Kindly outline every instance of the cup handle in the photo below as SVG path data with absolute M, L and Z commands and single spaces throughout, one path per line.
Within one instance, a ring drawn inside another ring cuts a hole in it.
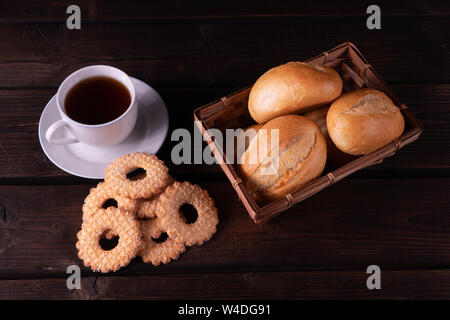
M 69 138 L 55 139 L 53 137 L 54 133 L 59 129 L 69 125 L 63 120 L 58 120 L 49 127 L 46 132 L 46 138 L 49 143 L 57 145 L 71 144 L 80 142 L 78 140 L 72 137 L 73 138 Z

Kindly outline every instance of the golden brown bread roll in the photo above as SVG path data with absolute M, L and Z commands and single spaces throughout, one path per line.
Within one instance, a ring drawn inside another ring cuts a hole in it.
M 329 103 L 339 96 L 342 90 L 342 81 L 339 75 L 333 68 L 323 65 L 310 65 L 306 63 L 298 62 L 290 62 L 268 70 L 258 79 L 252 88 L 250 93 L 248 105 L 250 114 L 255 121 L 259 123 L 263 123 L 278 116 L 289 114 L 309 111 L 315 108 Z
M 282 197 L 319 176 L 323 171 L 326 161 L 326 143 L 319 127 L 312 121 L 302 116 L 294 115 L 287 115 L 278 117 L 268 122 L 258 131 L 258 135 L 252 140 L 248 148 L 244 154 L 240 168 L 241 173 L 249 190 L 258 201 L 271 201 Z M 272 129 L 278 129 L 279 148 L 276 153 L 275 143 L 272 139 Z M 263 154 L 258 156 L 259 151 Z M 258 150 L 265 150 L 265 153 Z
M 404 119 L 399 108 L 395 106 L 391 99 L 382 92 L 372 89 L 362 89 L 345 94 L 334 102 L 331 106 L 327 114 L 327 126 L 329 134 L 335 145 L 344 152 L 353 155 L 358 155 L 367 154 L 378 149 L 396 139 L 403 133 L 404 127 Z
M 255 124 L 243 129 L 242 135 L 245 137 L 243 138 L 248 137 L 248 139 L 245 139 L 244 144 L 245 142 L 245 146 L 244 151 L 247 150 L 248 147 L 251 141 L 257 134 L 260 128 L 264 125 L 260 124 Z M 240 135 L 238 135 L 237 138 L 238 140 L 240 137 Z
M 233 141 L 234 145 L 234 163 L 238 163 L 238 160 L 241 159 L 242 155 L 248 147 L 251 141 L 257 134 L 259 130 L 263 125 L 261 124 L 254 124 L 244 129 L 235 136 Z M 239 143 L 243 143 L 243 148 L 238 146 Z
M 327 145 L 327 161 L 334 166 L 341 166 L 355 159 L 355 156 L 350 155 L 343 152 L 337 148 L 331 139 L 328 133 L 326 122 L 327 113 L 330 107 L 328 106 L 305 113 L 304 116 L 313 121 L 319 126 L 324 137 Z

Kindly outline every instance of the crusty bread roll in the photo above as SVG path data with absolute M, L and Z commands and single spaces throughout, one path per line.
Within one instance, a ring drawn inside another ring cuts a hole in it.
M 326 123 L 326 119 L 328 111 L 331 106 L 328 106 L 305 113 L 304 116 L 313 121 L 319 126 L 324 137 L 327 145 L 327 160 L 331 165 L 336 166 L 341 166 L 355 159 L 355 156 L 350 155 L 343 152 L 337 148 L 329 136 Z
M 259 130 L 263 125 L 261 124 L 254 124 L 239 132 L 236 136 L 235 135 L 233 140 L 234 150 L 234 163 L 238 163 L 238 160 L 241 159 L 242 155 L 248 147 L 250 143 L 257 134 Z M 241 142 L 244 146 L 238 146 Z
M 345 94 L 334 102 L 331 106 L 327 114 L 327 126 L 329 134 L 335 145 L 344 152 L 353 155 L 361 155 L 370 153 L 389 143 L 400 136 L 403 132 L 404 128 L 404 119 L 399 108 L 395 106 L 391 99 L 382 92 L 372 89 L 362 89 Z
M 298 62 L 290 62 L 269 70 L 258 79 L 252 88 L 249 97 L 248 106 L 250 114 L 255 121 L 259 123 L 263 123 L 278 116 L 295 113 L 305 112 L 329 103 L 339 96 L 342 90 L 342 81 L 339 75 L 333 68 L 323 65 L 310 65 L 306 63 Z
M 268 122 L 258 131 L 258 135 L 252 140 L 241 161 L 240 170 L 247 186 L 250 191 L 258 201 L 273 201 L 297 189 L 320 175 L 324 168 L 326 161 L 326 143 L 319 127 L 312 121 L 302 116 L 294 115 L 287 115 L 278 117 Z M 272 134 L 272 129 L 278 129 L 278 153 L 277 151 L 275 138 Z
M 244 139 L 245 146 L 244 151 L 247 150 L 248 147 L 251 141 L 257 134 L 260 128 L 264 127 L 263 126 L 262 124 L 254 124 L 244 129 L 243 130 L 241 134 L 236 137 L 237 140 L 242 139 Z
M 321 130 L 322 134 L 323 132 L 324 137 L 328 136 L 328 133 L 326 125 L 326 116 L 328 112 L 330 106 L 326 106 L 306 113 L 305 112 L 304 116 L 313 121 L 318 125 Z

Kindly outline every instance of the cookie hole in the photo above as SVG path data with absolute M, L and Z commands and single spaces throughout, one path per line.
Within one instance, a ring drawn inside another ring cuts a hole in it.
M 184 219 L 187 224 L 191 224 L 195 222 L 197 220 L 198 216 L 197 209 L 196 211 L 195 207 L 189 204 L 184 204 L 180 207 L 179 211 L 181 215 Z
M 119 240 L 119 236 L 117 235 L 113 236 L 111 239 L 107 239 L 106 236 L 106 234 L 111 230 L 106 230 L 101 236 L 99 242 L 101 248 L 106 251 L 109 251 L 115 248 L 118 244 Z
M 127 173 L 126 178 L 133 181 L 140 180 L 146 177 L 146 170 L 142 168 L 137 168 Z
M 168 236 L 166 232 L 164 232 L 157 238 L 152 238 L 153 241 L 157 243 L 161 243 L 167 240 L 168 238 Z
M 118 204 L 116 200 L 112 198 L 108 199 L 103 203 L 102 208 L 107 209 L 109 207 L 113 207 L 117 208 L 118 206 Z

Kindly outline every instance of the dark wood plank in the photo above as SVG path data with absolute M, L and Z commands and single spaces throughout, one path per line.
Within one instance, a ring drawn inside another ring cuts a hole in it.
M 277 1 L 272 0 L 256 1 L 242 1 L 232 2 L 220 0 L 216 1 L 197 0 L 193 2 L 187 1 L 177 1 L 173 0 L 161 2 L 147 1 L 134 1 L 132 6 L 128 1 L 94 1 L 82 0 L 75 3 L 81 7 L 83 20 L 90 22 L 107 21 L 116 21 L 125 22 L 131 20 L 144 20 L 148 21 L 174 19 L 211 19 L 289 17 L 335 18 L 340 16 L 351 17 L 366 17 L 366 8 L 373 2 L 369 1 L 352 0 L 324 1 L 319 2 L 290 0 L 283 1 L 282 5 Z M 0 22 L 28 22 L 32 21 L 63 22 L 67 18 L 66 9 L 69 3 L 54 0 L 37 2 L 29 0 L 23 0 L 0 4 Z M 439 17 L 450 13 L 450 7 L 443 1 L 429 1 L 419 0 L 391 2 L 393 1 L 382 0 L 377 2 L 381 9 L 384 17 Z
M 429 270 L 410 270 L 382 271 L 381 278 L 381 290 L 368 290 L 366 286 L 367 275 L 364 270 L 351 271 L 317 271 L 295 272 L 255 272 L 249 271 L 245 273 L 156 275 L 129 277 L 86 277 L 82 278 L 80 290 L 67 290 L 65 278 L 53 279 L 0 280 L 0 299 L 208 299 L 361 299 L 450 299 L 450 273 L 449 269 Z M 166 314 L 176 316 L 178 308 L 168 309 Z
M 0 88 L 27 87 L 55 87 L 70 73 L 83 66 L 95 64 L 109 64 L 121 68 L 131 75 L 143 79 L 156 86 L 213 86 L 222 85 L 243 86 L 252 83 L 267 69 L 285 62 L 295 60 L 305 60 L 346 41 L 355 42 L 380 74 L 387 82 L 439 83 L 450 81 L 450 57 L 448 50 L 449 34 L 441 31 L 450 29 L 450 21 L 387 21 L 381 30 L 373 31 L 366 29 L 364 21 L 354 20 L 343 22 L 323 22 L 313 23 L 299 19 L 288 19 L 268 22 L 252 21 L 193 21 L 162 23 L 137 23 L 124 26 L 120 24 L 89 25 L 79 31 L 71 31 L 58 24 L 0 25 L 0 37 L 3 41 L 0 53 Z M 414 34 L 414 37 L 405 37 L 405 34 Z M 316 35 L 322 29 L 321 37 Z
M 127 267 L 119 270 L 115 275 L 140 275 L 162 273 L 202 273 L 223 271 L 230 272 L 322 270 L 361 270 L 374 263 L 385 269 L 409 269 L 446 267 L 450 262 L 450 222 L 448 214 L 450 203 L 449 178 L 419 178 L 415 179 L 347 179 L 290 209 L 269 223 L 259 226 L 252 222 L 228 182 L 209 182 L 192 179 L 207 190 L 215 200 L 220 214 L 220 221 L 217 234 L 205 245 L 191 247 L 176 261 L 164 266 L 155 267 L 142 263 L 138 257 Z M 67 267 L 72 264 L 82 265 L 75 248 L 76 236 L 81 224 L 81 207 L 84 197 L 88 194 L 90 186 L 0 186 L 0 278 L 11 279 L 37 277 L 52 277 L 64 275 Z M 182 182 L 183 176 L 174 176 Z M 92 273 L 83 268 L 86 275 Z
M 8 182 L 15 178 L 23 179 L 17 183 L 60 183 L 75 182 L 70 176 L 52 164 L 47 158 L 41 149 L 37 134 L 40 115 L 46 103 L 57 89 L 31 90 L 0 90 L 0 164 L 0 180 Z M 419 140 L 407 146 L 393 157 L 386 160 L 384 164 L 364 170 L 361 174 L 365 177 L 373 172 L 377 175 L 381 173 L 387 175 L 422 175 L 417 169 L 448 169 L 450 161 L 450 148 L 447 142 L 450 138 L 448 105 L 450 101 L 450 85 L 394 85 L 393 89 L 417 115 L 425 126 L 425 131 Z M 166 102 L 170 112 L 170 128 L 169 135 L 162 149 L 158 154 L 169 166 L 171 171 L 176 175 L 183 175 L 221 178 L 225 177 L 218 165 L 172 165 L 170 158 L 172 148 L 177 142 L 170 141 L 170 131 L 181 127 L 193 130 L 193 109 L 217 99 L 234 91 L 239 87 L 202 87 L 180 88 L 164 88 L 157 88 Z M 446 173 L 439 171 L 440 176 Z M 84 181 L 79 178 L 78 182 Z

